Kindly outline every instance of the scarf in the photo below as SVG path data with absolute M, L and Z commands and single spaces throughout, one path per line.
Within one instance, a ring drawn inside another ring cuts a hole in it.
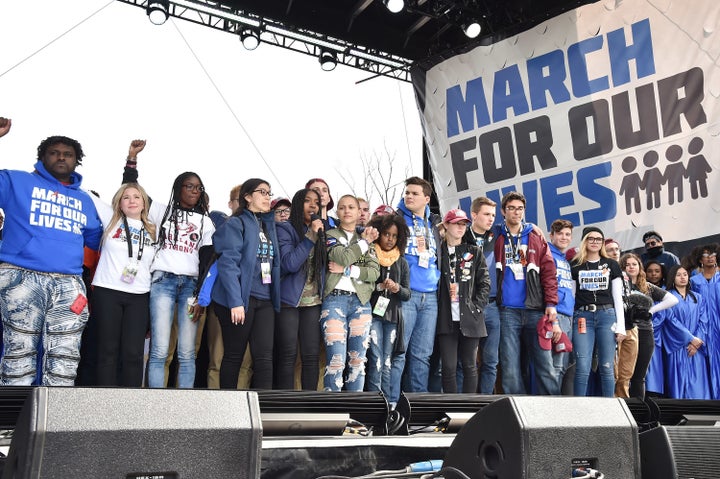
M 382 250 L 378 244 L 374 245 L 379 264 L 384 267 L 389 267 L 397 261 L 400 256 L 400 250 L 396 247 L 389 251 Z

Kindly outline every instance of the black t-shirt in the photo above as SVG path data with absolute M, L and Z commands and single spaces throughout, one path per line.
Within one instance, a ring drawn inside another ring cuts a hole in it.
M 612 280 L 616 278 L 622 278 L 622 272 L 620 266 L 615 260 L 607 258 L 602 258 L 598 261 L 587 261 L 579 265 L 574 265 L 571 267 L 572 277 L 576 284 L 575 309 L 592 304 L 600 305 L 613 304 L 612 289 Z

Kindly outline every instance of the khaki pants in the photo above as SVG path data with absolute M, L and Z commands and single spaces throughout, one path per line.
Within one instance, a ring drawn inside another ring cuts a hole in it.
M 630 381 L 634 371 L 638 354 L 638 333 L 637 326 L 633 328 L 625 331 L 625 339 L 619 344 L 616 365 L 616 374 L 615 397 L 624 398 L 628 398 Z

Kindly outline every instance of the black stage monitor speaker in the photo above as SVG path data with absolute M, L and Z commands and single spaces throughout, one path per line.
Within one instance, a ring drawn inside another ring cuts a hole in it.
M 714 479 L 719 476 L 720 466 L 720 426 L 660 426 L 640 434 L 641 459 L 642 479 Z
M 3 475 L 4 479 L 68 478 L 79 479 L 115 478 L 124 479 L 259 478 L 262 434 L 257 393 L 244 391 L 84 388 L 57 388 L 37 387 L 29 396 L 18 419 Z
M 524 396 L 502 398 L 486 406 L 469 420 L 458 433 L 444 459 L 443 472 L 446 479 L 466 477 L 473 479 L 531 479 L 570 478 L 574 469 L 589 468 L 602 472 L 605 478 L 640 479 L 640 461 L 637 426 L 624 400 L 607 398 L 587 398 Z

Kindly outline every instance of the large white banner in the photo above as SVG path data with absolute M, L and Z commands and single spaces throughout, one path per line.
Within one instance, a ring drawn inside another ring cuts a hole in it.
M 499 203 L 504 192 L 521 191 L 528 200 L 526 219 L 546 230 L 555 218 L 571 220 L 576 227 L 593 224 L 620 241 L 624 249 L 642 246 L 641 235 L 650 228 L 659 231 L 667 242 L 704 237 L 720 232 L 720 74 L 720 2 L 716 0 L 606 0 L 560 15 L 514 37 L 458 55 L 432 67 L 418 81 L 422 123 L 442 212 L 459 205 L 468 211 L 472 198 L 486 195 Z

